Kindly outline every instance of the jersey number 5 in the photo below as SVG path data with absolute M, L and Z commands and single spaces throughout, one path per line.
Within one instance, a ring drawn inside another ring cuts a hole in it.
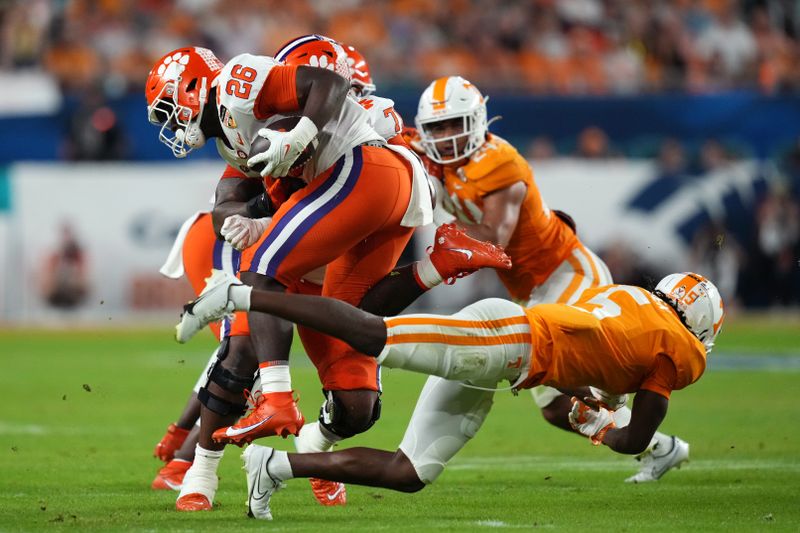
M 227 83 L 225 89 L 227 94 L 244 99 L 249 97 L 252 86 L 252 82 L 256 79 L 257 74 L 255 69 L 238 64 L 231 69 L 231 78 Z
M 615 286 L 595 296 L 585 303 L 598 306 L 590 311 L 597 319 L 611 318 L 619 316 L 622 311 L 621 307 L 609 297 L 614 293 L 619 292 L 627 293 L 639 306 L 651 304 L 650 299 L 638 288 L 627 286 Z

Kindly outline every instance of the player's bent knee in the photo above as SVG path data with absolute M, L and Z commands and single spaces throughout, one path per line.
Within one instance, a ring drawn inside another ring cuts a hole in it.
M 244 389 L 252 388 L 253 382 L 253 375 L 240 375 L 224 367 L 222 362 L 219 358 L 211 367 L 208 374 L 208 381 L 205 386 L 201 387 L 198 392 L 198 399 L 203 406 L 222 416 L 243 414 L 247 405 L 241 400 Z M 210 391 L 209 387 L 215 389 Z
M 329 431 L 342 438 L 348 438 L 364 432 L 371 428 L 380 417 L 381 411 L 381 399 L 375 391 L 326 391 L 327 398 L 320 411 L 320 423 Z

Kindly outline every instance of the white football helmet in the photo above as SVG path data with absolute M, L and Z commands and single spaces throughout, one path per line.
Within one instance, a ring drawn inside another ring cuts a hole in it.
M 484 144 L 488 128 L 486 102 L 487 100 L 473 84 L 459 76 L 450 76 L 437 79 L 428 86 L 421 96 L 415 121 L 422 145 L 428 157 L 437 163 L 444 164 L 452 163 L 468 157 Z M 463 129 L 460 133 L 444 137 L 434 137 L 431 133 L 431 126 L 435 123 L 456 118 L 463 118 Z M 437 148 L 436 144 L 449 141 L 453 144 L 453 155 L 444 157 Z M 460 139 L 467 137 L 466 145 L 460 151 L 458 145 Z
M 707 353 L 711 351 L 716 337 L 720 331 L 724 316 L 724 309 L 723 302 L 718 290 L 713 283 L 704 277 L 695 273 L 683 272 L 668 275 L 661 280 L 654 289 L 654 293 L 672 303 L 681 316 L 685 325 L 705 346 Z

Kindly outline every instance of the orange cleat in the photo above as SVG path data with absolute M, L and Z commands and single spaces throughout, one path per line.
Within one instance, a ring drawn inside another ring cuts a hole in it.
M 190 431 L 182 428 L 173 423 L 168 426 L 166 434 L 162 438 L 160 442 L 156 446 L 154 452 L 154 456 L 166 463 L 172 460 L 176 451 L 182 446 Z
M 200 493 L 192 493 L 179 497 L 176 503 L 176 509 L 183 512 L 204 511 L 209 511 L 212 509 L 212 505 L 206 496 Z
M 346 493 L 346 488 L 344 483 L 331 481 L 315 478 L 309 478 L 313 493 L 318 502 L 324 506 L 336 506 L 345 505 L 347 500 Z
M 173 459 L 163 467 L 159 471 L 151 485 L 152 490 L 180 490 L 186 473 L 191 466 L 193 462 L 179 459 Z
M 212 436 L 213 440 L 220 443 L 233 444 L 240 446 L 259 438 L 278 435 L 285 438 L 290 434 L 297 436 L 304 423 L 304 418 L 299 410 L 291 392 L 283 392 L 263 393 L 257 392 L 251 396 L 247 392 L 248 402 L 252 402 L 254 406 L 250 414 L 240 419 L 237 424 L 216 430 Z
M 450 285 L 458 278 L 463 277 L 483 268 L 510 269 L 512 265 L 511 260 L 499 246 L 472 238 L 465 233 L 454 224 L 445 224 L 437 228 L 433 247 L 429 249 L 431 262 L 444 281 Z

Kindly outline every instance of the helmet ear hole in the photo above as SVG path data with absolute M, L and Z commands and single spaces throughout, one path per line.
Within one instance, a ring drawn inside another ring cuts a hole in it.
M 197 82 L 197 78 L 192 78 L 187 85 L 186 90 L 187 91 L 192 91 L 196 88 Z

